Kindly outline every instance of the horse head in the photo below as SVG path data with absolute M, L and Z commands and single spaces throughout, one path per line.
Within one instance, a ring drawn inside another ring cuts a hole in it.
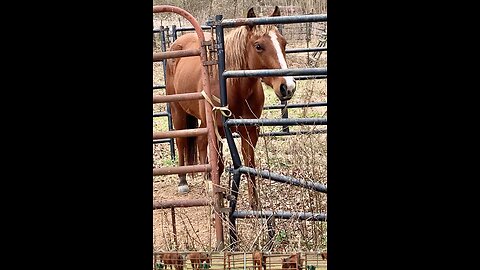
M 286 40 L 274 25 L 257 25 L 255 26 L 246 26 L 248 30 L 247 39 L 247 61 L 249 69 L 288 69 L 285 56 Z M 296 84 L 294 78 L 290 76 L 284 76 L 280 77 L 263 77 L 262 79 L 264 83 L 273 88 L 278 98 L 282 101 L 291 99 L 296 89 Z M 247 18 L 251 18 L 256 17 L 253 8 L 250 8 L 247 14 Z M 271 16 L 280 16 L 280 11 L 277 5 Z

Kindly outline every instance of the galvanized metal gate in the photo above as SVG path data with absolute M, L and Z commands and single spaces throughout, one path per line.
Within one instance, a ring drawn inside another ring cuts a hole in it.
M 252 174 L 263 178 L 320 192 L 327 193 L 327 189 L 326 185 L 306 180 L 292 178 L 266 171 L 259 170 L 243 165 L 240 158 L 239 152 L 234 142 L 233 135 L 230 129 L 231 126 L 250 126 L 254 125 L 263 126 L 283 126 L 284 128 L 289 125 L 327 125 L 327 118 L 293 118 L 271 119 L 234 119 L 222 116 L 225 135 L 233 162 L 233 167 L 229 169 L 233 176 L 233 180 L 231 186 L 231 196 L 228 196 L 229 200 L 229 223 L 230 245 L 232 250 L 236 250 L 238 240 L 236 228 L 236 218 L 268 218 L 273 217 L 287 219 L 294 217 L 301 219 L 306 219 L 318 221 L 326 221 L 328 216 L 324 213 L 310 213 L 279 211 L 275 212 L 269 211 L 239 211 L 236 209 L 240 183 L 241 174 Z M 308 76 L 313 79 L 320 75 L 322 79 L 327 76 L 327 68 L 272 69 L 254 70 L 225 70 L 224 35 L 224 28 L 238 27 L 244 25 L 281 24 L 322 21 L 327 21 L 327 14 L 320 14 L 316 15 L 288 16 L 267 17 L 240 19 L 228 19 L 224 20 L 222 15 L 217 15 L 214 20 L 207 21 L 207 25 L 211 26 L 215 26 L 216 44 L 218 55 L 218 66 L 221 106 L 227 106 L 227 85 L 226 81 L 228 78 L 247 77 L 292 76 Z

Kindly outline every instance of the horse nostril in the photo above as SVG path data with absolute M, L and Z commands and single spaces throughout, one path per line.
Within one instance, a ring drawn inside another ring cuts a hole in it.
M 281 84 L 280 87 L 280 93 L 284 98 L 287 94 L 287 86 L 285 84 Z

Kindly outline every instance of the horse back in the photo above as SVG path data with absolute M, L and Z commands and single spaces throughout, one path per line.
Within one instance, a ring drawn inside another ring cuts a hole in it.
M 200 56 L 190 56 L 192 57 L 173 58 L 167 60 L 166 79 L 166 91 L 167 95 L 190 93 L 203 91 L 201 74 L 203 67 L 201 61 Z M 196 34 L 197 33 L 189 33 L 181 36 L 174 42 L 170 48 L 170 51 L 188 50 L 199 49 L 200 47 L 200 43 Z M 204 109 L 204 103 L 197 100 L 178 101 L 181 108 L 187 113 L 194 116 L 198 119 L 203 120 L 205 116 Z M 211 35 L 209 33 L 205 33 L 205 38 L 210 39 Z
M 190 82 L 201 82 L 200 78 L 201 74 L 201 69 L 202 65 L 201 63 L 200 56 L 190 56 L 192 57 L 172 58 L 167 60 L 167 81 L 172 80 L 173 83 L 178 85 L 180 82 L 182 85 Z M 199 49 L 200 47 L 200 43 L 196 33 L 188 33 L 181 36 L 177 39 L 175 41 L 170 48 L 170 51 L 188 50 Z M 211 33 L 204 33 L 206 41 L 211 39 Z M 180 87 L 179 91 L 185 87 Z M 168 93 L 171 94 L 176 94 L 174 93 Z

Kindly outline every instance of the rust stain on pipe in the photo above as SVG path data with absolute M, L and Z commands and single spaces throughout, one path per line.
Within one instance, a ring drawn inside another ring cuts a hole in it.
M 210 172 L 211 170 L 211 165 L 209 164 L 201 164 L 199 165 L 180 166 L 174 167 L 168 167 L 154 168 L 153 171 L 153 176 L 165 175 L 178 174 L 183 174 L 197 172 Z

